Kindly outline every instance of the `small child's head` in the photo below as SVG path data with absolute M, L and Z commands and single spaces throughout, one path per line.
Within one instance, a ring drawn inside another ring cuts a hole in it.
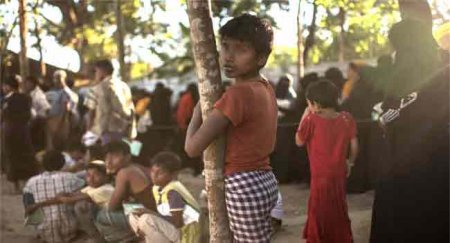
M 273 32 L 270 22 L 249 14 L 244 14 L 235 18 L 234 18 L 221 27 L 219 31 L 221 38 L 221 49 L 220 54 L 225 73 L 227 77 L 234 78 L 249 74 L 254 72 L 258 72 L 265 65 L 272 50 L 273 36 Z
M 55 150 L 51 150 L 46 152 L 43 158 L 42 165 L 44 170 L 50 172 L 54 171 L 58 171 L 62 169 L 64 167 L 65 163 L 65 159 L 63 155 L 60 151 Z
M 175 154 L 171 152 L 160 152 L 154 156 L 151 162 L 152 163 L 151 176 L 152 181 L 155 185 L 163 187 L 176 178 L 178 172 L 181 168 L 181 161 L 179 157 Z
M 309 109 L 313 112 L 317 112 L 321 109 L 331 108 L 336 110 L 338 108 L 338 104 L 339 92 L 336 86 L 332 82 L 325 80 L 314 82 L 314 83 L 310 84 L 306 91 L 306 98 L 308 102 Z
M 91 162 L 90 162 L 87 167 L 86 180 L 87 185 L 94 188 L 97 188 L 109 182 L 109 177 L 106 170 L 106 166 L 104 161 L 99 160 L 95 160 Z

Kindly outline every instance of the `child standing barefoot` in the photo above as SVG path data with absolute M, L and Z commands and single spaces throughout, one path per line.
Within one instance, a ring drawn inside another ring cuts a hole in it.
M 278 197 L 277 181 L 270 168 L 269 155 L 274 149 L 277 125 L 277 112 L 276 99 L 271 84 L 260 75 L 259 71 L 266 63 L 271 50 L 273 34 L 270 24 L 252 15 L 245 14 L 231 20 L 220 29 L 221 41 L 220 55 L 226 77 L 235 79 L 235 85 L 228 88 L 221 98 L 216 104 L 206 120 L 202 123 L 199 105 L 195 108 L 194 113 L 187 131 L 185 149 L 188 155 L 192 157 L 199 156 L 218 135 L 227 132 L 227 139 L 225 165 L 225 197 L 230 227 L 235 242 L 269 242 L 272 230 L 270 212 L 275 205 Z
M 348 112 L 337 112 L 338 90 L 331 82 L 321 81 L 310 85 L 306 93 L 308 105 L 301 119 L 296 136 L 296 142 L 299 147 L 306 144 L 311 167 L 311 186 L 308 207 L 308 216 L 303 235 L 308 243 L 322 242 L 327 243 L 345 243 L 353 241 L 346 200 L 346 179 L 357 155 L 358 147 L 355 122 Z M 350 154 L 347 161 L 347 156 L 350 144 Z

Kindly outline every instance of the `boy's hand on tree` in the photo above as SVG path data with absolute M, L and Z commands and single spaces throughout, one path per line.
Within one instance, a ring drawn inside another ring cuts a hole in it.
M 199 121 L 200 122 L 202 122 L 202 116 L 200 102 L 197 102 L 197 103 L 194 109 L 193 115 L 193 119 L 195 119 Z

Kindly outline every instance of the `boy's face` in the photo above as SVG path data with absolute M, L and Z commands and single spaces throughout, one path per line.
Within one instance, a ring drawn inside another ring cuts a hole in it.
M 106 175 L 94 168 L 89 168 L 88 170 L 87 168 L 86 181 L 88 185 L 89 186 L 95 188 L 99 187 L 106 183 L 107 179 Z
M 165 170 L 159 166 L 155 165 L 151 167 L 151 177 L 153 184 L 157 185 L 158 186 L 164 186 L 168 184 L 173 178 L 173 174 Z
M 224 36 L 221 41 L 221 45 L 220 56 L 222 66 L 226 76 L 229 78 L 241 79 L 250 78 L 254 75 L 258 73 L 259 69 L 265 64 L 267 57 L 262 57 L 256 53 L 255 49 L 247 42 L 229 38 Z
M 130 160 L 130 155 L 126 155 L 120 152 L 111 152 L 106 154 L 105 161 L 107 172 L 109 174 L 115 174 L 122 168 L 126 165 L 126 162 Z

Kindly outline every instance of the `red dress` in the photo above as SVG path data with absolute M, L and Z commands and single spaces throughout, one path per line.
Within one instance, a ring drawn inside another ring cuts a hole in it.
M 297 132 L 297 136 L 306 143 L 310 162 L 311 178 L 310 198 L 308 204 L 308 215 L 303 234 L 308 243 L 341 243 L 352 242 L 352 235 L 346 200 L 346 157 L 350 140 L 356 136 L 356 126 L 354 121 L 348 112 L 341 112 L 338 117 L 331 119 L 324 118 L 314 114 L 309 114 L 302 123 Z

